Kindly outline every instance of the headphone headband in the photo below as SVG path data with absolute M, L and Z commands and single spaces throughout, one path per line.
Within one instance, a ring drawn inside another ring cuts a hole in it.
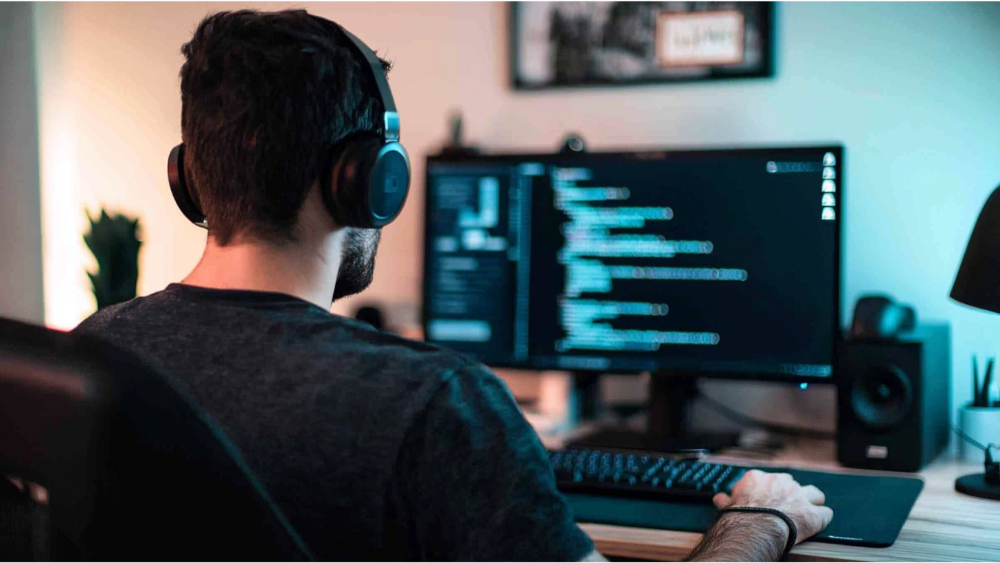
M 398 142 L 400 137 L 400 121 L 393 97 L 385 76 L 381 61 L 374 52 L 357 37 L 336 23 L 355 49 L 368 63 L 370 70 L 370 74 L 376 83 L 383 104 L 384 114 L 384 137 L 387 142 Z

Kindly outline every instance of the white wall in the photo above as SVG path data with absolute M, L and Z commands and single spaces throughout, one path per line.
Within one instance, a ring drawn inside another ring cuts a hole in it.
M 33 30 L 31 25 L 32 7 L 27 3 L 0 3 L 0 316 L 39 323 L 43 321 L 42 267 L 38 162 L 38 139 Z
M 845 321 L 858 294 L 882 290 L 917 305 L 921 317 L 952 322 L 955 404 L 969 392 L 969 355 L 996 353 L 1000 339 L 1000 319 L 954 305 L 946 298 L 978 209 L 1000 177 L 1000 5 L 981 3 L 796 3 L 779 5 L 777 17 L 777 77 L 764 80 L 603 90 L 514 93 L 507 87 L 507 5 L 481 3 L 342 3 L 308 5 L 309 10 L 344 24 L 396 63 L 390 79 L 403 118 L 403 140 L 414 158 L 415 185 L 407 211 L 385 232 L 374 285 L 363 297 L 416 305 L 419 296 L 423 158 L 444 140 L 446 113 L 455 106 L 465 110 L 469 139 L 491 149 L 554 149 L 566 130 L 580 131 L 593 148 L 722 145 L 840 141 L 846 145 L 844 303 Z M 89 259 L 78 237 L 85 223 L 80 209 L 105 204 L 142 216 L 147 240 L 141 259 L 140 293 L 152 292 L 183 276 L 196 263 L 204 236 L 173 208 L 163 168 L 168 151 L 179 139 L 179 48 L 204 14 L 235 4 L 96 4 L 47 5 L 37 13 L 41 106 L 47 321 L 58 326 L 72 326 L 94 309 L 82 269 Z M 831 392 L 821 389 L 789 392 L 726 384 L 718 392 L 741 396 L 742 409 L 821 426 L 832 426 Z M 267 10 L 286 4 L 253 4 Z

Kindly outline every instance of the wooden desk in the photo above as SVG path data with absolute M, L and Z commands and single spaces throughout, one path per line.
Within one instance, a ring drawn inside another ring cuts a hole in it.
M 794 549 L 789 559 L 803 561 L 1000 561 L 1000 502 L 983 500 L 954 492 L 954 478 L 983 470 L 982 466 L 957 461 L 946 455 L 920 473 L 926 483 L 895 544 L 888 548 L 867 548 L 807 541 Z M 666 561 L 678 561 L 688 554 L 702 534 L 591 524 L 581 524 L 582 528 L 589 534 L 602 555 Z M 789 446 L 781 456 L 768 462 L 713 455 L 712 460 L 739 465 L 795 467 L 847 473 L 868 474 L 878 473 L 841 469 L 835 462 L 833 442 L 800 442 Z

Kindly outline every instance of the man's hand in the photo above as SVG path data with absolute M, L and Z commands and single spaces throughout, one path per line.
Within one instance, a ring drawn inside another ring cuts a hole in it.
M 788 474 L 765 473 L 758 470 L 751 470 L 733 487 L 731 495 L 720 493 L 712 500 L 719 510 L 733 506 L 751 506 L 776 509 L 790 517 L 796 525 L 798 543 L 822 531 L 833 518 L 833 510 L 824 506 L 825 496 L 820 490 L 813 486 L 802 487 Z M 760 513 L 727 513 L 710 529 L 688 557 L 688 561 L 775 561 L 783 551 L 789 535 L 787 524 L 776 516 Z
M 776 509 L 786 514 L 795 522 L 797 529 L 797 543 L 816 535 L 828 526 L 833 517 L 833 511 L 824 505 L 826 495 L 816 487 L 811 485 L 803 487 L 787 473 L 767 473 L 757 470 L 750 470 L 733 487 L 731 496 L 723 493 L 717 494 L 712 501 L 719 510 L 733 506 L 752 506 Z

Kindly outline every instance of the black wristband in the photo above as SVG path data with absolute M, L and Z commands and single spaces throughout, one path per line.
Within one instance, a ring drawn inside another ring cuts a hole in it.
M 778 561 L 786 559 L 792 549 L 795 545 L 797 540 L 797 528 L 793 520 L 786 514 L 776 509 L 760 507 L 746 506 L 738 506 L 725 508 L 719 512 L 720 516 L 726 513 L 735 512 L 760 513 L 769 514 L 777 517 L 784 521 L 789 529 L 789 534 L 785 548 Z

